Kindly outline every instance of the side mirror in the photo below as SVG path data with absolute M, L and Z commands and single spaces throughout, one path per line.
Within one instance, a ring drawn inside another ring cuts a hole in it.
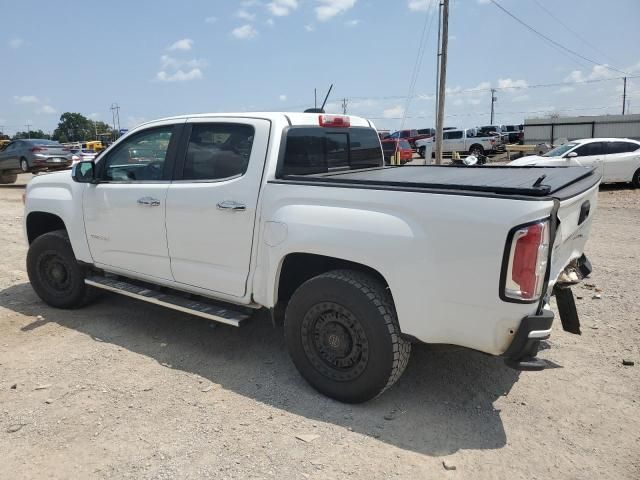
M 72 168 L 72 178 L 75 182 L 82 183 L 95 183 L 95 165 L 93 161 L 82 161 L 75 164 Z
M 565 158 L 569 159 L 570 158 L 574 158 L 578 156 L 578 154 L 574 151 L 569 153 L 568 153 Z

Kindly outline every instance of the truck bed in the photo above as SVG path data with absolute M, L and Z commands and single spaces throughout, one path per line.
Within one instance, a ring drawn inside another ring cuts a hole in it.
M 601 179 L 595 168 L 573 167 L 523 167 L 501 166 L 394 166 L 370 169 L 338 171 L 315 175 L 289 175 L 284 177 L 284 181 L 295 181 L 342 186 L 419 190 L 447 193 L 490 194 L 501 196 L 544 198 L 552 197 L 561 199 L 570 197 L 593 186 Z

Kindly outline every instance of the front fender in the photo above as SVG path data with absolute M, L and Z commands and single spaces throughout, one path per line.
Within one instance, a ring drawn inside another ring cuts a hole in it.
M 58 216 L 65 224 L 76 259 L 89 263 L 93 263 L 86 236 L 84 225 L 82 200 L 85 184 L 76 183 L 71 178 L 71 172 L 66 170 L 49 174 L 38 175 L 31 180 L 26 188 L 24 222 L 25 238 L 28 242 L 27 227 L 27 219 L 30 213 L 37 212 L 49 213 Z

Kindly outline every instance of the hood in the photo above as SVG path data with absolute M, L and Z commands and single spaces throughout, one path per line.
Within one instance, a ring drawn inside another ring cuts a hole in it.
M 511 161 L 506 165 L 513 166 L 528 166 L 537 165 L 539 162 L 549 160 L 556 157 L 544 157 L 536 155 L 530 155 L 532 156 L 527 156 Z

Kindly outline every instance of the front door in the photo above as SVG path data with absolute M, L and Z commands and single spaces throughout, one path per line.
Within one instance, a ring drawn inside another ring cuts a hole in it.
M 166 225 L 172 272 L 177 282 L 242 298 L 246 291 L 246 283 L 249 271 L 258 197 L 269 137 L 270 121 L 258 119 L 195 119 L 189 119 L 186 129 L 190 138 L 183 156 L 177 160 L 177 177 L 168 189 Z
M 133 134 L 106 153 L 98 162 L 96 167 L 99 183 L 88 185 L 84 196 L 84 213 L 88 243 L 95 263 L 125 271 L 163 279 L 172 280 L 167 244 L 165 222 L 166 199 L 173 168 L 173 159 L 177 145 L 177 138 L 182 125 L 168 125 L 151 127 Z
M 574 157 L 566 157 L 571 159 L 569 163 L 587 167 L 596 167 L 599 173 L 603 174 L 604 170 L 605 148 L 604 142 L 590 142 L 582 145 L 571 151 L 578 155 Z

